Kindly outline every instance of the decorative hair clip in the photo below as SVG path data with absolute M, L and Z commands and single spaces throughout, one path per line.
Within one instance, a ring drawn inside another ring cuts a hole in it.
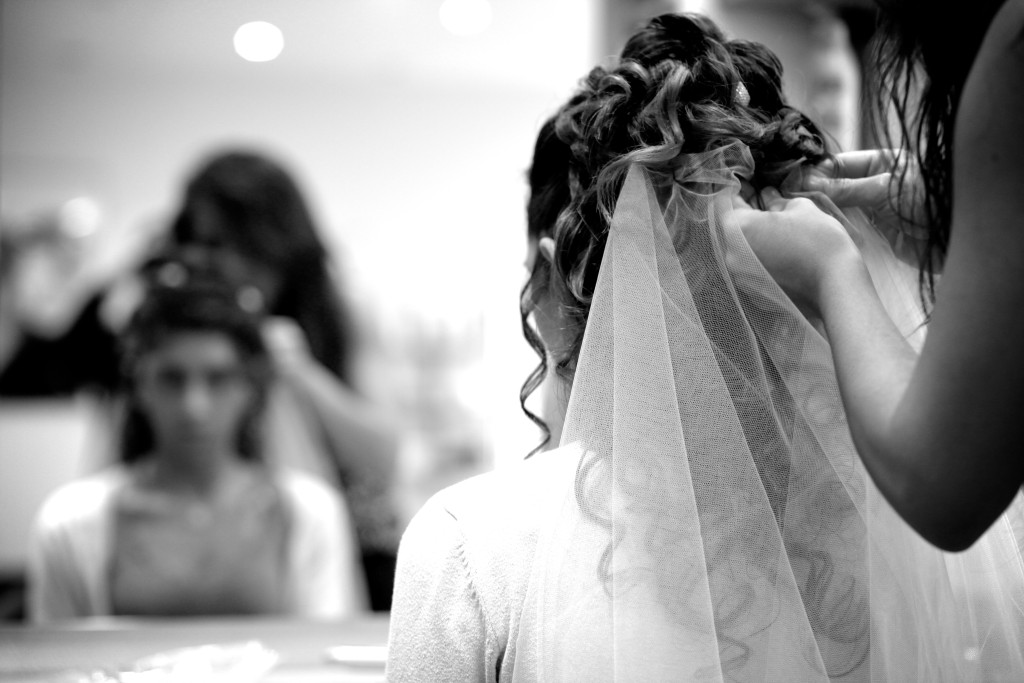
M 241 288 L 237 293 L 236 299 L 240 308 L 251 314 L 258 314 L 263 312 L 265 307 L 265 301 L 261 291 L 255 286 L 248 285 Z
M 162 286 L 172 288 L 179 288 L 185 285 L 189 277 L 189 273 L 182 263 L 174 261 L 170 261 L 161 265 L 157 271 L 154 279 Z
M 734 88 L 733 93 L 735 103 L 741 106 L 748 106 L 750 102 L 750 96 L 745 84 L 741 81 L 739 81 Z

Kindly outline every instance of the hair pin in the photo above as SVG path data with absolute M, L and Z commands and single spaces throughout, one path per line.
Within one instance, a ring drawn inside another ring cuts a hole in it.
M 156 274 L 155 280 L 162 286 L 172 288 L 179 288 L 184 286 L 188 279 L 188 273 L 185 267 L 179 262 L 169 262 L 160 266 Z
M 251 314 L 257 314 L 263 311 L 265 302 L 262 293 L 257 287 L 249 285 L 241 288 L 238 292 L 236 297 L 237 303 L 240 308 Z
M 739 81 L 734 88 L 733 93 L 735 103 L 741 106 L 748 106 L 750 102 L 750 96 L 745 84 L 741 81 Z

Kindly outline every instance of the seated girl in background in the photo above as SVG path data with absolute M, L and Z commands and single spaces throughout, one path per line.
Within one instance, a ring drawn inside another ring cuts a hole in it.
M 346 508 L 334 490 L 310 475 L 265 465 L 261 451 L 263 408 L 274 370 L 261 331 L 261 316 L 245 307 L 246 298 L 211 272 L 198 272 L 173 259 L 154 266 L 148 292 L 123 334 L 123 370 L 128 404 L 121 445 L 122 463 L 58 490 L 42 505 L 32 540 L 28 581 L 30 618 L 37 622 L 102 615 L 143 615 L 284 614 L 314 617 L 340 617 L 363 609 L 366 599 L 356 543 Z
M 214 263 L 246 288 L 247 295 L 262 302 L 272 333 L 273 352 L 279 373 L 267 409 L 269 458 L 319 475 L 342 491 L 353 517 L 372 608 L 385 611 L 390 605 L 398 531 L 393 495 L 398 448 L 397 427 L 386 413 L 358 391 L 354 382 L 357 327 L 343 296 L 336 266 L 313 218 L 312 211 L 293 174 L 276 158 L 250 149 L 229 148 L 207 155 L 190 173 L 168 238 L 171 245 Z
M 245 290 L 245 297 L 265 311 L 278 373 L 265 413 L 268 462 L 285 464 L 321 477 L 342 491 L 352 514 L 373 609 L 386 610 L 390 604 L 399 523 L 393 497 L 400 431 L 386 411 L 360 392 L 355 379 L 358 329 L 345 298 L 337 267 L 296 178 L 274 155 L 244 147 L 222 149 L 205 154 L 188 174 L 177 209 L 164 234 L 138 257 L 141 261 L 170 248 L 211 263 Z M 140 281 L 133 262 L 132 268 L 79 302 L 58 306 L 68 320 L 46 326 L 46 336 L 35 325 L 16 324 L 0 342 L 0 357 L 0 395 L 68 395 L 88 389 L 105 397 L 117 391 L 117 341 L 140 296 Z

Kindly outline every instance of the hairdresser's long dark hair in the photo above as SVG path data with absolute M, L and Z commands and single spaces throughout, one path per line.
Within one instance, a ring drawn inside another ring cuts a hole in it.
M 277 162 L 265 155 L 245 150 L 230 150 L 212 155 L 196 170 L 187 183 L 182 206 L 172 226 L 172 240 L 177 246 L 199 245 L 235 249 L 272 269 L 283 278 L 282 289 L 275 300 L 267 302 L 267 314 L 292 318 L 305 331 L 313 357 L 347 383 L 351 385 L 350 364 L 353 342 L 352 322 L 328 266 L 328 253 L 314 225 L 308 206 L 292 176 Z
M 953 139 L 957 113 L 968 74 L 994 16 L 1006 0 L 978 0 L 966 6 L 950 2 L 932 2 L 928 0 L 879 0 L 880 21 L 872 49 L 876 70 L 868 72 L 876 94 L 874 123 L 878 137 L 889 146 L 906 150 L 917 163 L 924 190 L 924 200 L 915 213 L 902 216 L 908 223 L 927 229 L 928 239 L 922 263 L 921 284 L 926 301 L 934 301 L 934 274 L 941 269 L 948 248 L 952 218 L 953 178 Z M 894 179 L 894 191 L 897 198 L 907 192 L 905 167 Z M 889 126 L 890 112 L 895 113 L 898 139 L 894 140 Z M 913 206 L 912 202 L 897 201 L 896 206 Z

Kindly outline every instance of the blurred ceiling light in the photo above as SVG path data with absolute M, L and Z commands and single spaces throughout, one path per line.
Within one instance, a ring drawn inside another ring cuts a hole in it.
M 480 34 L 488 28 L 492 20 L 493 12 L 490 0 L 444 0 L 439 9 L 439 19 L 443 27 L 453 34 L 460 36 L 470 36 Z
M 284 39 L 281 30 L 272 23 L 261 21 L 245 23 L 237 29 L 233 40 L 235 49 L 239 56 L 251 62 L 263 62 L 270 61 L 278 57 L 284 48 Z
M 59 226 L 62 233 L 67 237 L 76 238 L 86 237 L 96 232 L 100 225 L 102 214 L 99 204 L 93 198 L 82 196 L 67 200 L 59 209 Z

